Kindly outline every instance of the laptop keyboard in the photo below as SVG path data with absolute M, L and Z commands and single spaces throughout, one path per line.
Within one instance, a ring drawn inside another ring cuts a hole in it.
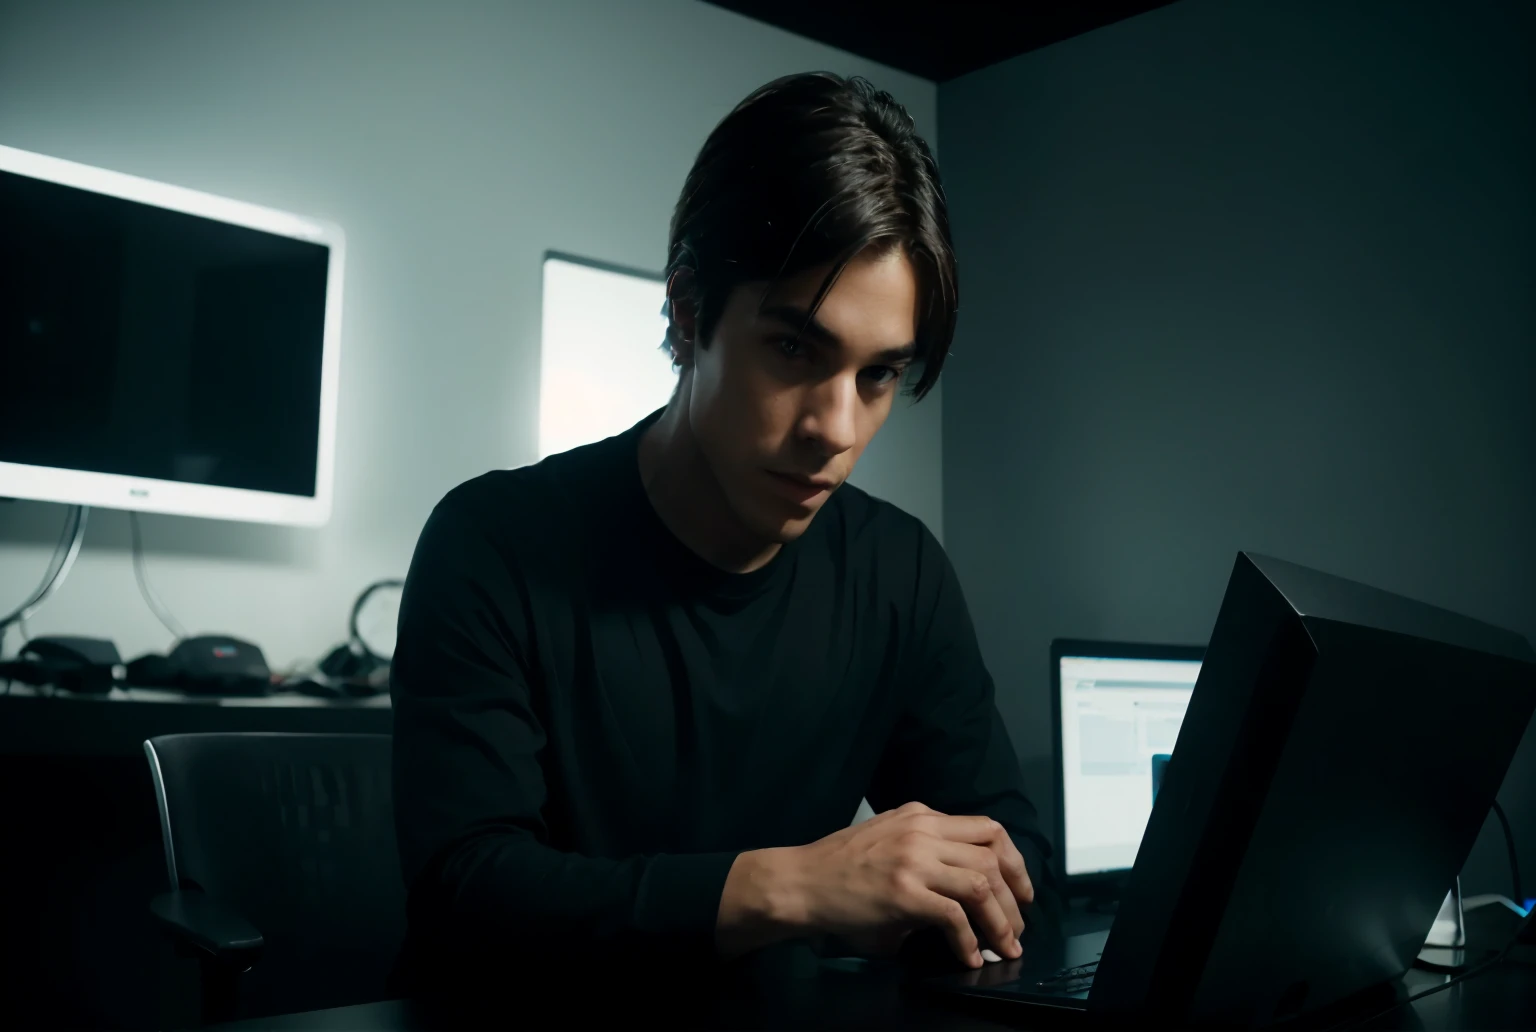
M 1036 983 L 1036 988 L 1045 992 L 1061 994 L 1070 994 L 1087 990 L 1091 987 L 1099 961 L 1093 961 L 1088 963 L 1060 970 Z

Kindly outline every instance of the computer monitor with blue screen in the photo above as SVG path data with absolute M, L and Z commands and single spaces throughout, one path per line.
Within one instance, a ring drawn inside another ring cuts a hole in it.
M 1152 807 L 1154 795 L 1164 764 L 1173 751 L 1203 659 L 1203 647 L 1058 639 L 1051 644 L 1052 700 L 1058 765 L 1057 840 L 1059 862 L 1070 889 L 1109 888 L 1123 879 L 1134 862 Z

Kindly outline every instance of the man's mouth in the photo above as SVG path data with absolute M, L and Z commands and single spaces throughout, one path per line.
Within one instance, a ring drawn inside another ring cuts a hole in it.
M 768 471 L 770 478 L 779 486 L 780 492 L 796 501 L 804 503 L 837 487 L 837 480 L 820 476 L 810 476 L 772 471 Z

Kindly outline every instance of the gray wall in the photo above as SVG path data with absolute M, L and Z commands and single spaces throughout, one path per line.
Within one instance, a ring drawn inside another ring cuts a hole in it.
M 429 508 L 454 484 L 491 468 L 521 465 L 536 458 L 540 257 L 548 248 L 649 269 L 663 265 L 667 223 L 687 169 L 709 130 L 740 98 L 771 77 L 816 67 L 867 75 L 902 99 L 931 141 L 935 130 L 935 86 L 694 0 L 421 3 L 393 0 L 233 3 L 0 0 L 0 143 L 336 221 L 347 230 L 349 247 L 334 520 L 320 532 L 155 516 L 143 519 L 153 581 L 166 603 L 191 629 L 233 632 L 260 643 L 276 665 L 314 658 L 343 637 L 350 600 L 371 579 L 402 573 Z M 31 622 L 33 631 L 112 636 L 127 655 L 167 646 L 167 637 L 138 597 L 127 555 L 126 516 L 102 511 L 92 519 L 83 557 L 58 597 Z M 896 414 L 864 459 L 855 481 L 915 513 L 941 534 L 940 397 Z M 0 504 L 0 609 L 18 603 L 41 575 L 64 513 L 58 505 Z
M 961 325 L 947 377 L 943 444 L 948 546 L 966 588 L 1011 734 L 1026 757 L 1049 755 L 1047 644 L 1055 635 L 1195 643 L 1207 638 L 1237 550 L 1253 548 L 1501 623 L 1536 640 L 1536 244 L 1532 4 L 1187 0 L 940 86 L 945 170 L 964 275 Z M 1536 858 L 1536 731 L 1506 783 L 1505 803 L 1520 806 L 1522 854 Z M 1486 829 L 1475 856 L 1484 887 L 1509 892 L 1501 842 Z

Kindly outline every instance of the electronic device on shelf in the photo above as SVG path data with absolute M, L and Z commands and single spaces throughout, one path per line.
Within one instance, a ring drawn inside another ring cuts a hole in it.
M 167 657 L 153 654 L 140 657 L 128 664 L 126 682 L 131 686 L 179 689 L 190 694 L 215 695 L 265 695 L 273 689 L 271 671 L 260 648 L 254 644 L 237 638 L 221 635 L 201 635 L 181 639 Z
M 344 247 L 340 228 L 320 221 L 12 148 L 0 148 L 0 497 L 265 522 L 315 525 L 326 521 L 331 507 Z
M 233 637 L 216 635 L 204 635 L 184 639 L 177 643 L 169 657 L 179 673 L 179 686 L 188 692 L 211 694 L 265 694 L 271 688 L 271 671 L 260 648 L 254 644 Z
M 292 687 L 304 693 L 326 697 L 364 697 L 387 691 L 389 669 L 394 649 L 400 597 L 404 581 L 394 577 L 373 582 L 361 592 L 354 603 L 349 619 L 349 640 L 336 647 L 321 660 L 315 673 L 294 683 Z
M 105 694 L 111 691 L 122 669 L 122 660 L 114 643 L 108 640 L 73 636 L 46 636 L 32 639 L 24 644 L 15 659 L 0 664 L 0 679 L 36 686 L 49 686 L 58 690 L 84 694 Z
M 179 675 L 175 665 L 168 656 L 157 654 L 146 654 L 129 661 L 126 665 L 123 684 L 128 687 L 174 688 Z

